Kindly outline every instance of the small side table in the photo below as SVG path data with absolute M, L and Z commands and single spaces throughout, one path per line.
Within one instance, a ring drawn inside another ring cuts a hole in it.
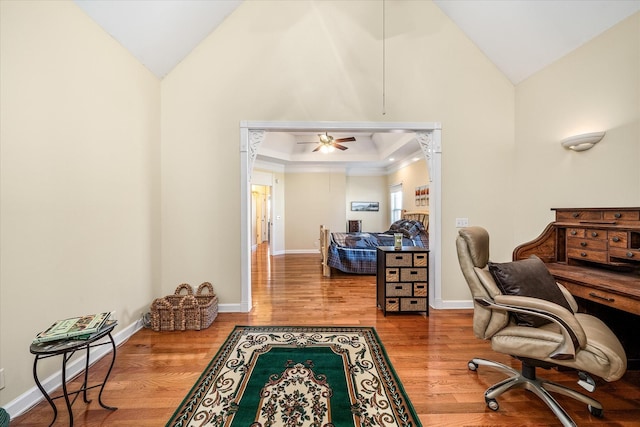
M 117 322 L 113 322 L 104 327 L 100 330 L 92 335 L 87 339 L 82 340 L 78 339 L 66 339 L 42 343 L 35 343 L 30 345 L 30 352 L 35 355 L 33 370 L 34 379 L 37 386 L 53 409 L 54 417 L 50 425 L 50 427 L 54 424 L 57 417 L 57 408 L 54 402 L 55 399 L 64 398 L 65 400 L 70 420 L 70 426 L 73 426 L 73 417 L 72 406 L 80 393 L 82 393 L 84 402 L 89 403 L 87 396 L 87 390 L 100 387 L 98 398 L 99 405 L 108 410 L 116 410 L 117 408 L 105 405 L 102 401 L 102 392 L 113 367 L 116 355 L 116 345 L 111 333 L 117 324 Z M 39 380 L 37 372 L 37 365 L 39 360 L 48 358 L 62 355 L 62 382 L 63 394 L 52 398 L 45 390 Z M 97 385 L 87 386 L 90 361 L 90 348 L 111 344 L 112 348 L 112 360 L 104 380 Z M 86 357 L 84 373 L 84 380 L 82 385 L 78 390 L 72 391 L 67 391 L 66 365 L 68 360 L 72 357 L 75 352 L 86 350 Z M 75 395 L 71 401 L 68 396 Z M 108 337 L 108 341 L 102 339 Z

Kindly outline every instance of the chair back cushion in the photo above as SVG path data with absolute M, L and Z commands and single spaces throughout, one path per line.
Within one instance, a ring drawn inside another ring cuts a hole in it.
M 494 282 L 486 268 L 489 258 L 489 236 L 486 230 L 480 227 L 467 227 L 460 230 L 456 242 L 459 263 L 474 300 L 474 315 L 473 328 L 475 336 L 482 339 L 489 339 L 498 331 L 505 327 L 509 322 L 509 315 L 505 312 L 488 309 L 475 302 L 475 298 L 487 298 L 491 300 L 501 292 Z M 479 275 L 486 274 L 489 280 L 486 287 Z

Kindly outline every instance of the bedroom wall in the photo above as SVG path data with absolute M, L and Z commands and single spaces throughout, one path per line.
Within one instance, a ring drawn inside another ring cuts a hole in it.
M 487 208 L 486 200 L 512 193 L 512 169 L 503 167 L 514 160 L 514 87 L 496 68 L 432 2 L 398 1 L 386 3 L 386 111 L 382 110 L 381 2 L 364 1 L 304 1 L 288 2 L 245 2 L 162 81 L 162 275 L 165 292 L 187 277 L 205 277 L 215 285 L 222 304 L 240 302 L 239 213 L 239 121 L 246 120 L 299 121 L 367 121 L 414 122 L 437 121 L 443 124 L 442 266 L 443 298 L 468 301 L 469 295 L 455 256 L 455 217 L 465 216 L 496 229 L 492 242 L 507 255 L 511 250 L 514 219 L 509 205 L 502 206 L 500 217 Z M 470 191 L 470 185 L 482 191 Z
M 333 229 L 344 230 L 346 218 L 344 209 L 340 208 L 344 205 L 346 190 L 346 177 L 344 173 L 285 173 L 285 215 L 284 219 L 285 237 L 285 247 L 287 253 L 306 252 L 313 248 L 319 249 L 319 226 L 323 224 Z
M 0 405 L 4 406 L 34 386 L 32 371 L 33 359 L 28 349 L 33 337 L 56 320 L 88 313 L 115 310 L 119 323 L 117 331 L 137 321 L 160 291 L 159 182 L 160 81 L 71 2 L 0 1 L 0 367 L 4 369 L 6 387 L 0 391 Z M 59 358 L 42 364 L 41 379 L 60 369 Z
M 362 221 L 362 231 L 377 232 L 388 230 L 390 225 L 389 216 L 389 192 L 386 180 L 386 176 L 352 176 L 350 175 L 346 177 L 346 195 L 345 199 L 346 217 L 347 220 L 357 219 Z M 351 201 L 379 202 L 379 212 L 367 212 L 351 211 Z M 346 224 L 340 229 L 336 229 L 336 231 L 347 231 Z
M 516 150 L 514 176 L 518 191 L 514 193 L 515 216 L 520 219 L 514 229 L 514 245 L 536 238 L 555 215 L 549 208 L 560 207 L 640 206 L 640 84 L 640 13 L 638 13 L 516 86 Z M 573 152 L 562 148 L 558 141 L 569 136 L 594 131 L 607 131 L 604 139 L 592 149 L 584 152 Z
M 429 211 L 429 206 L 417 206 L 415 202 L 415 188 L 421 186 L 430 185 L 428 168 L 426 160 L 423 158 L 418 161 L 412 163 L 407 166 L 387 176 L 387 186 L 397 185 L 401 183 L 403 187 L 403 209 L 410 211 Z

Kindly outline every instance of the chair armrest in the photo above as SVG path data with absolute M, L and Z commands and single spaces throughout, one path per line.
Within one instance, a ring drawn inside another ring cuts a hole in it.
M 586 345 L 586 335 L 582 327 L 573 314 L 565 308 L 554 303 L 536 298 L 528 297 L 504 295 L 496 295 L 493 301 L 485 297 L 474 298 L 476 302 L 484 306 L 492 309 L 517 313 L 522 313 L 529 314 L 546 319 L 559 326 L 563 339 L 561 343 L 549 357 L 558 360 L 569 360 L 574 359 L 578 350 Z

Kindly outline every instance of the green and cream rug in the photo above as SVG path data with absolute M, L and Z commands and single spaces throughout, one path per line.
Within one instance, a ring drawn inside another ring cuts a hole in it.
M 236 326 L 216 355 L 166 425 L 176 427 L 199 426 L 282 427 L 411 426 L 422 426 L 387 356 L 374 328 L 366 327 L 290 327 L 270 326 L 260 327 Z

